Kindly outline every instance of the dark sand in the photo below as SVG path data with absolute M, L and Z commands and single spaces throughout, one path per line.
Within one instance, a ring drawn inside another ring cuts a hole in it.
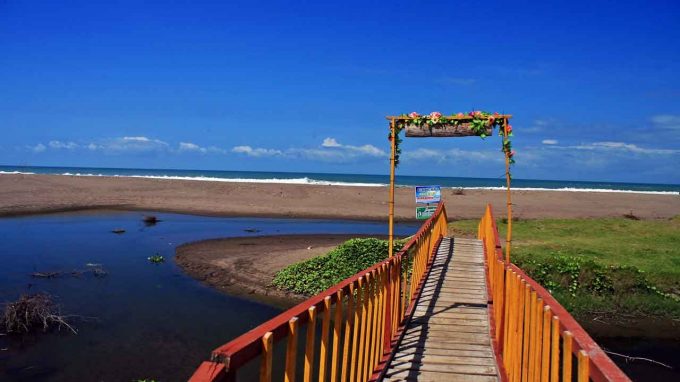
M 110 177 L 79 177 L 75 176 L 2 174 L 0 178 L 0 216 L 100 209 L 141 210 L 164 211 L 205 215 L 316 218 L 377 220 L 386 220 L 388 187 L 368 187 L 240 183 Z M 667 218 L 680 214 L 680 196 L 623 193 L 533 191 L 513 191 L 514 216 L 521 218 L 567 218 L 621 216 L 630 212 L 642 218 Z M 505 192 L 497 190 L 465 190 L 464 195 L 455 195 L 453 189 L 444 189 L 442 194 L 450 219 L 478 218 L 483 214 L 486 203 L 493 203 L 497 215 L 501 215 L 505 207 Z M 413 187 L 401 187 L 396 190 L 396 218 L 400 220 L 414 220 L 414 206 Z

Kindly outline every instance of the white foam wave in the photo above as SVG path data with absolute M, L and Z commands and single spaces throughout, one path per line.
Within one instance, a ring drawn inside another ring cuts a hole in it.
M 11 175 L 22 174 L 29 175 L 33 175 L 36 173 L 30 172 L 10 171 L 0 171 L 0 175 L 6 174 Z
M 385 184 L 373 183 L 344 182 L 317 180 L 306 177 L 300 178 L 267 178 L 263 179 L 257 178 L 225 178 L 198 176 L 181 176 L 159 175 L 111 175 L 101 174 L 79 173 L 69 173 L 67 172 L 60 175 L 75 176 L 108 177 L 139 178 L 169 180 L 181 180 L 206 181 L 232 183 L 247 183 L 278 184 L 324 185 L 348 186 L 363 187 L 377 187 L 386 186 Z
M 75 173 L 65 172 L 57 175 L 92 177 L 106 177 L 139 178 L 169 180 L 181 180 L 238 183 L 284 184 L 316 185 L 339 186 L 370 187 L 384 187 L 388 184 L 378 183 L 345 182 L 337 181 L 329 181 L 313 179 L 307 177 L 297 178 L 269 178 L 265 179 L 253 178 L 226 178 L 199 176 L 144 175 L 125 175 L 115 174 L 115 175 L 91 173 Z M 615 193 L 645 194 L 656 195 L 680 195 L 680 192 L 674 191 L 656 191 L 634 190 L 585 188 L 568 187 L 556 188 L 521 187 L 511 189 L 514 191 L 540 191 L 563 192 L 582 192 Z M 505 187 L 443 187 L 446 188 L 472 190 L 505 190 Z M 0 171 L 0 175 L 7 174 L 20 174 L 33 175 L 33 172 L 6 171 Z M 414 187 L 411 185 L 398 185 L 398 187 Z
M 586 192 L 609 193 L 625 193 L 642 194 L 665 195 L 680 195 L 680 192 L 674 191 L 656 191 L 634 190 L 605 189 L 585 188 L 568 187 L 560 188 L 541 188 L 526 187 L 522 188 L 512 188 L 513 191 L 545 191 L 568 192 Z M 506 187 L 462 187 L 463 189 L 472 190 L 506 190 Z M 457 190 L 458 187 L 451 187 Z

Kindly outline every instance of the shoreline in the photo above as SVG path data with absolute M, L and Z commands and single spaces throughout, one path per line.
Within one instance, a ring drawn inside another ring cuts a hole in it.
M 261 217 L 359 220 L 379 221 L 387 219 L 388 187 L 261 183 L 212 182 L 202 181 L 115 177 L 93 177 L 49 175 L 1 174 L 0 179 L 0 216 L 17 216 L 35 214 L 96 210 L 160 211 L 212 216 Z M 513 190 L 513 216 L 522 219 L 545 218 L 581 218 L 618 217 L 631 213 L 643 219 L 662 219 L 680 215 L 680 197 L 676 195 L 614 192 L 590 192 Z M 442 188 L 442 200 L 447 204 L 448 216 L 452 219 L 479 218 L 488 202 L 494 205 L 497 216 L 504 216 L 505 190 L 466 189 L 460 194 L 456 189 Z M 400 221 L 415 221 L 413 187 L 398 187 L 395 192 L 395 220 Z
M 11 171 L 0 171 L 0 176 L 5 175 L 44 175 L 78 177 L 108 178 L 119 179 L 140 179 L 173 180 L 207 182 L 263 184 L 286 184 L 320 186 L 367 187 L 388 187 L 389 183 L 376 183 L 318 180 L 306 177 L 302 178 L 225 178 L 201 176 L 144 175 L 130 175 L 83 173 L 42 173 Z M 517 191 L 541 191 L 564 192 L 587 192 L 620 193 L 659 195 L 671 195 L 676 196 L 680 195 L 680 191 L 641 190 L 606 188 L 590 188 L 568 187 L 556 188 L 534 187 L 512 187 Z M 442 185 L 442 189 L 481 190 L 506 191 L 506 187 L 498 186 L 462 186 Z M 395 184 L 396 188 L 411 188 L 417 186 L 414 184 Z M 673 186 L 661 184 L 660 186 Z

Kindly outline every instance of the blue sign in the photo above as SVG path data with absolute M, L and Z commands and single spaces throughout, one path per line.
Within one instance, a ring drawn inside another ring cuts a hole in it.
M 439 185 L 435 185 L 431 186 L 415 186 L 415 195 L 416 203 L 421 204 L 430 204 L 439 203 L 441 200 L 441 189 Z

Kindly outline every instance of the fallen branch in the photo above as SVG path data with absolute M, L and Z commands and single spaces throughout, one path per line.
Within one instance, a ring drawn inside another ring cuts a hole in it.
M 671 366 L 663 363 L 652 359 L 647 358 L 630 356 L 614 352 L 608 351 L 603 349 L 605 353 L 617 356 L 624 358 L 626 362 L 639 361 L 643 361 L 655 364 L 672 370 L 674 368 Z

